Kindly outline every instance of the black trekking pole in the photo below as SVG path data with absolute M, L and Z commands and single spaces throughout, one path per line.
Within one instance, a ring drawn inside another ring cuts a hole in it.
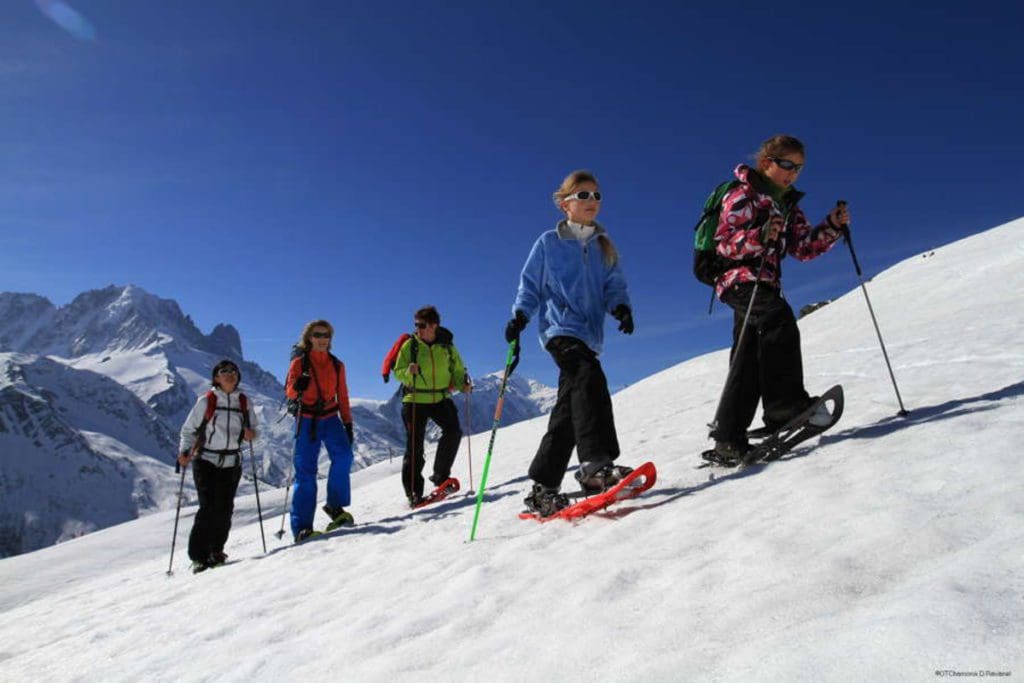
M 853 246 L 848 224 L 843 223 L 840 228 L 850 252 L 862 291 L 866 301 L 881 348 L 900 408 L 898 416 L 905 417 L 910 413 L 905 409 L 891 365 L 870 299 L 867 292 L 862 271 Z M 848 203 L 842 199 L 837 202 L 837 207 L 842 208 Z
M 279 539 L 283 538 L 285 532 L 284 531 L 285 521 L 288 508 L 288 498 L 289 496 L 293 478 L 293 471 L 289 476 L 286 483 L 286 495 L 284 501 L 281 519 L 281 526 L 279 531 L 275 532 L 275 536 Z
M 251 439 L 249 442 L 252 472 L 253 480 L 255 491 L 257 506 L 259 523 L 264 554 L 267 553 L 260 500 L 258 486 L 258 482 L 254 451 Z
M 172 575 L 173 559 L 174 554 L 182 500 L 185 475 L 187 468 L 187 464 L 181 468 L 181 479 L 179 489 L 177 506 L 175 518 L 174 529 L 172 537 L 172 542 L 169 565 L 167 573 L 168 577 Z
M 765 252 L 761 257 L 748 304 L 745 313 L 738 338 L 730 356 L 729 365 L 726 380 L 721 391 L 715 413 L 714 424 L 717 430 L 718 416 L 727 389 L 735 371 L 735 360 L 739 355 L 743 343 L 745 339 L 745 332 L 756 297 L 757 290 L 765 267 L 767 252 L 773 241 L 765 244 Z

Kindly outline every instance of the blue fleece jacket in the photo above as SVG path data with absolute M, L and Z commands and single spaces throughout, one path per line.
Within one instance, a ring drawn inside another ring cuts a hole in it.
M 624 275 L 618 263 L 607 266 L 598 238 L 607 233 L 597 224 L 594 234 L 582 242 L 574 237 L 564 219 L 552 230 L 543 233 L 535 243 L 523 268 L 513 311 L 520 310 L 531 320 L 539 310 L 539 335 L 542 346 L 555 336 L 570 336 L 581 340 L 596 353 L 600 353 L 603 345 L 604 317 L 621 304 L 631 308 Z

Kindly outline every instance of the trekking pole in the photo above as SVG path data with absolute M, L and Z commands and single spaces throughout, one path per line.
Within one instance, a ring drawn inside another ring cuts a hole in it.
M 172 537 L 172 544 L 170 554 L 170 560 L 167 575 L 172 576 L 173 558 L 175 549 L 176 539 L 179 521 L 185 476 L 187 468 L 187 464 L 181 468 L 181 479 L 179 489 L 176 513 L 175 518 L 174 529 Z
M 288 508 L 288 499 L 292 484 L 294 472 L 294 467 L 293 470 L 289 475 L 286 485 L 286 494 L 283 507 L 281 521 L 281 526 L 279 531 L 275 532 L 275 536 L 279 539 L 283 538 L 285 522 Z
M 473 429 L 470 399 L 470 393 L 465 394 L 466 413 L 468 425 L 467 438 L 467 442 L 469 466 L 470 491 L 474 489 L 473 478 L 472 460 L 471 435 Z
M 513 364 L 519 340 L 514 340 L 509 343 L 504 373 L 499 391 L 488 448 L 485 458 L 480 487 L 477 492 L 476 503 L 469 542 L 474 540 L 488 475 L 489 469 L 496 433 L 500 423 L 504 395 Z
M 717 430 L 718 416 L 726 391 L 733 376 L 735 368 L 734 359 L 738 357 L 743 343 L 745 339 L 745 333 L 765 264 L 767 254 L 765 253 L 761 258 L 751 293 L 750 299 L 745 312 L 739 335 L 735 343 L 735 347 L 732 351 L 729 361 L 729 368 L 725 382 L 721 391 L 715 413 L 714 422 L 715 427 Z M 770 243 L 765 245 L 766 251 Z
M 764 250 L 760 259 L 749 302 L 747 306 L 741 327 L 739 336 L 735 342 L 735 347 L 730 356 L 728 373 L 720 395 L 715 414 L 714 423 L 717 429 L 718 415 L 727 389 L 734 373 L 735 367 L 734 359 L 738 356 L 745 338 L 745 333 L 764 269 L 769 249 L 775 244 L 775 240 L 768 240 L 764 246 Z M 782 219 L 784 230 L 790 212 L 783 213 L 779 212 L 779 215 Z
M 260 500 L 258 486 L 258 482 L 254 451 L 251 439 L 249 442 L 253 481 L 254 485 L 258 512 L 258 517 L 264 554 L 267 553 Z
M 413 392 L 411 404 L 411 420 L 408 431 L 409 439 L 409 443 L 407 451 L 410 457 L 409 464 L 409 483 L 410 497 L 415 497 L 415 463 L 416 441 L 416 406 L 415 383 L 416 375 L 413 375 Z
M 905 417 L 910 413 L 905 409 L 891 365 L 870 299 L 867 292 L 861 268 L 854 249 L 850 235 L 849 225 L 844 223 L 840 228 L 850 252 L 858 278 L 881 348 L 900 408 L 898 416 Z M 842 208 L 848 203 L 842 199 L 837 202 L 837 207 Z

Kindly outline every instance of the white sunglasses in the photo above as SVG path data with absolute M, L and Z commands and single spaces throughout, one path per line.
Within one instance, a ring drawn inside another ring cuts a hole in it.
M 588 200 L 592 199 L 599 202 L 602 200 L 602 195 L 600 191 L 579 191 L 563 198 L 563 200 Z

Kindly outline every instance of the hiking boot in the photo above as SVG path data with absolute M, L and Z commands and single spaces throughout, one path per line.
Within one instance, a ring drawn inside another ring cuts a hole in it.
M 325 505 L 323 508 L 324 512 L 331 518 L 331 522 L 327 525 L 326 530 L 331 531 L 342 526 L 354 525 L 354 517 L 340 506 L 335 508 Z
M 414 493 L 408 496 L 408 500 L 410 508 L 414 508 L 418 506 L 423 501 L 423 497 L 418 494 Z
M 575 477 L 583 492 L 588 495 L 595 495 L 613 487 L 634 470 L 630 467 L 613 465 L 609 463 L 594 469 L 590 463 L 584 462 L 576 472 Z
M 310 528 L 306 528 L 300 530 L 295 536 L 295 542 L 299 543 L 306 540 L 314 535 L 314 530 Z
M 716 440 L 714 450 L 715 456 L 722 462 L 739 463 L 750 449 L 749 443 L 739 442 L 722 441 Z
M 548 517 L 569 506 L 570 503 L 568 497 L 560 493 L 558 487 L 547 487 L 538 483 L 534 483 L 531 494 L 525 498 L 524 502 L 529 510 L 536 513 L 542 517 Z
M 210 568 L 212 566 L 206 561 L 200 561 L 194 560 L 191 564 L 190 568 L 193 574 L 197 574 L 202 572 Z
M 445 481 L 449 478 L 448 476 L 440 477 L 435 474 L 428 477 L 428 480 L 436 487 L 441 485 Z
M 228 555 L 222 551 L 216 551 L 211 553 L 207 561 L 207 565 L 212 568 L 223 565 L 227 562 Z

